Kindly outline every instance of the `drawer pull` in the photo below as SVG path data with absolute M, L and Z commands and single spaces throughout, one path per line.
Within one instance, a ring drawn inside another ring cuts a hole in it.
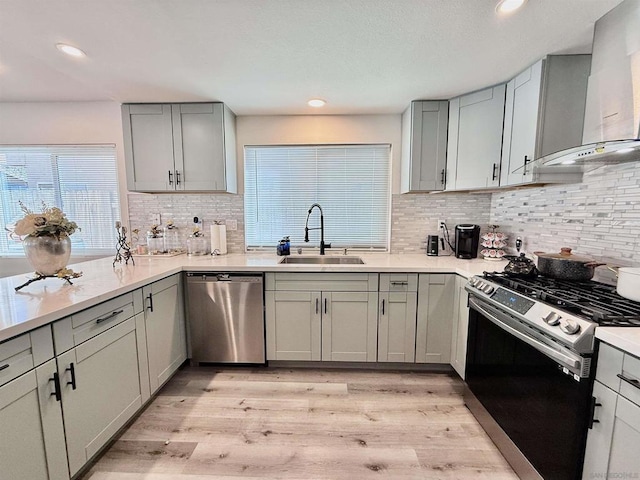
M 592 429 L 594 423 L 600 423 L 600 421 L 596 419 L 595 418 L 595 409 L 596 407 L 600 407 L 603 405 L 600 403 L 598 403 L 596 397 L 591 396 L 590 409 L 590 418 L 588 426 L 589 429 Z
M 61 400 L 61 388 L 59 376 L 57 372 L 53 373 L 53 378 L 49 378 L 49 382 L 53 381 L 54 383 L 54 391 L 49 395 L 51 396 L 55 396 L 56 400 L 56 401 L 60 402 Z
M 95 324 L 99 324 L 106 321 L 110 320 L 119 315 L 123 313 L 124 311 L 122 308 L 121 310 L 112 312 L 111 314 L 105 317 L 97 319 Z
M 324 313 L 327 314 L 327 298 L 324 298 Z
M 68 384 L 66 385 L 71 385 L 73 390 L 76 390 L 76 381 L 74 363 L 70 363 L 69 367 L 65 369 L 65 371 L 69 371 L 71 374 L 71 381 L 66 383 Z
M 640 381 L 638 381 L 638 380 L 626 377 L 625 376 L 621 374 L 617 374 L 617 377 L 635 387 L 636 388 L 640 389 Z
M 382 315 L 385 315 L 385 299 L 383 299 L 382 302 L 382 312 L 381 310 Z
M 148 297 L 147 297 L 149 301 L 149 306 L 146 308 L 149 309 L 152 313 L 153 311 L 153 306 L 152 293 L 149 293 Z
M 319 312 L 319 298 L 316 298 L 315 305 L 315 310 L 316 316 Z
M 0 371 L 4 370 L 8 368 L 9 368 L 10 364 L 7 363 L 7 364 L 0 366 Z
M 391 285 L 398 286 L 404 286 L 408 285 L 408 282 L 406 281 L 390 281 Z

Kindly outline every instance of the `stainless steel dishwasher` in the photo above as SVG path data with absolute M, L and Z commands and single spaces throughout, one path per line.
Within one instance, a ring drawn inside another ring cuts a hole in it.
M 187 292 L 187 313 L 190 336 L 192 366 L 201 363 L 228 363 L 265 364 L 265 346 L 263 292 L 263 274 L 188 272 L 186 276 Z

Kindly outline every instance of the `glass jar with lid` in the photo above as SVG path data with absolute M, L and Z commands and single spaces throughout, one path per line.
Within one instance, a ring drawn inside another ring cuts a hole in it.
M 148 255 L 158 255 L 162 254 L 166 252 L 164 234 L 164 229 L 160 226 L 154 224 L 148 232 L 147 230 L 147 239 Z
M 184 249 L 182 245 L 182 240 L 179 229 L 172 221 L 168 221 L 166 227 L 164 234 L 165 242 L 165 251 L 170 254 L 184 253 Z
M 187 251 L 188 255 L 196 256 L 200 255 L 204 255 L 208 254 L 209 250 L 207 240 L 203 234 L 198 227 L 194 227 L 192 234 L 188 236 L 187 243 Z

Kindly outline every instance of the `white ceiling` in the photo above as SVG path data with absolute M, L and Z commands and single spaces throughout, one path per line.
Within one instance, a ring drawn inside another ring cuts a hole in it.
M 280 114 L 346 114 L 401 113 L 413 99 L 442 99 L 505 81 L 547 53 L 581 53 L 590 52 L 594 22 L 622 0 L 529 0 L 523 10 L 505 18 L 495 15 L 496 0 L 0 0 L 0 102 L 113 100 L 123 102 L 224 101 L 239 115 Z M 74 45 L 86 51 L 87 59 L 76 59 L 63 55 L 53 46 L 60 41 Z M 307 106 L 307 99 L 320 96 L 329 102 L 321 111 Z

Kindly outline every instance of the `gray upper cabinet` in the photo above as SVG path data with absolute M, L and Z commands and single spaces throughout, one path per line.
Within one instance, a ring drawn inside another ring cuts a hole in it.
M 587 81 L 590 68 L 590 55 L 558 55 L 546 57 L 525 70 L 507 83 L 500 186 L 534 183 L 562 183 L 578 181 L 582 178 L 578 169 L 573 167 L 555 168 L 553 173 L 546 173 L 527 166 L 533 160 L 545 155 L 581 144 L 585 106 Z
M 235 116 L 223 103 L 191 103 L 187 104 L 124 104 L 122 108 L 127 177 L 127 183 L 129 191 L 156 192 L 181 191 L 214 191 L 235 193 L 237 189 L 236 179 Z
M 449 121 L 446 186 L 446 190 L 465 190 L 499 186 L 506 84 L 496 86 L 451 99 L 449 103 Z
M 401 193 L 444 190 L 445 186 L 448 111 L 448 101 L 414 101 L 404 113 L 402 120 L 402 158 Z

